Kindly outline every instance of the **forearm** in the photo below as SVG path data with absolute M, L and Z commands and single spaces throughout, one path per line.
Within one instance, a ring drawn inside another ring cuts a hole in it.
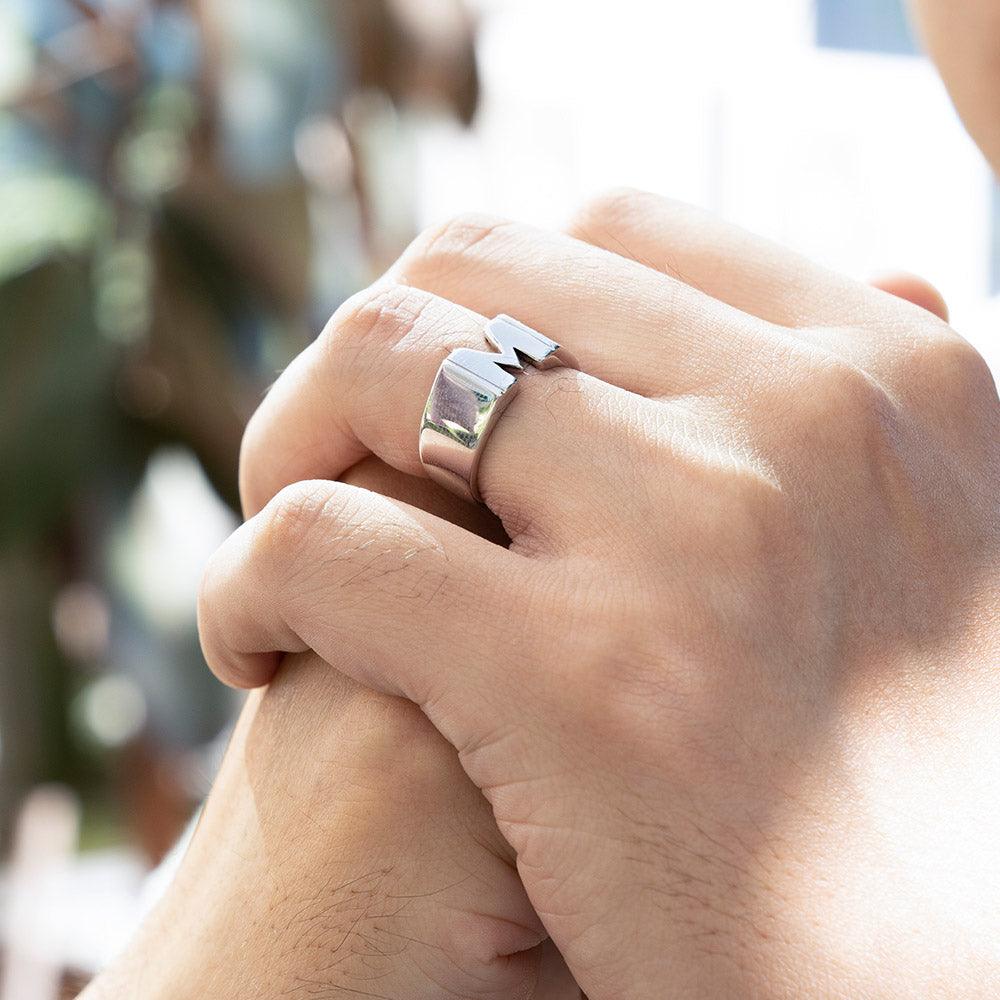
M 365 692 L 313 657 L 299 657 L 265 693 L 252 695 L 241 717 L 203 817 L 177 878 L 126 954 L 88 989 L 81 1000 L 199 1000 L 275 996 L 307 984 L 336 993 L 370 992 L 408 998 L 439 995 L 528 996 L 538 956 L 503 957 L 533 947 L 543 936 L 527 904 L 484 800 L 463 775 L 453 751 L 411 704 Z M 555 987 L 545 997 L 577 996 Z

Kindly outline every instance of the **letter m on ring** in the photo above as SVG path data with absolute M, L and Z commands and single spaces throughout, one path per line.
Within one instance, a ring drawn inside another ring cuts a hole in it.
M 558 344 L 529 327 L 506 315 L 499 315 L 487 323 L 485 337 L 500 353 L 463 348 L 453 352 L 449 360 L 497 389 L 498 393 L 502 393 L 514 383 L 515 377 L 504 368 L 523 369 L 522 357 L 542 368 L 550 367 L 545 363 L 551 358 L 555 365 L 559 363 L 553 356 L 560 349 Z

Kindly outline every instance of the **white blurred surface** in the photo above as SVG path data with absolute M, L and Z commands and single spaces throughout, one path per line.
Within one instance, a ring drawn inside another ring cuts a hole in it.
M 122 849 L 76 855 L 80 808 L 73 793 L 56 785 L 37 788 L 26 799 L 19 814 L 11 859 L 0 877 L 0 938 L 5 958 L 0 986 L 0 1000 L 55 1000 L 64 968 L 89 972 L 101 967 L 131 933 L 137 921 L 144 868 L 136 856 Z
M 921 273 L 940 288 L 951 306 L 953 322 L 1000 371 L 1000 339 L 992 334 L 997 316 L 989 295 L 992 178 L 987 166 L 960 124 L 932 65 L 925 58 L 829 51 L 815 47 L 812 0 L 719 0 L 642 2 L 638 0 L 478 0 L 483 21 L 479 49 L 484 85 L 484 104 L 472 134 L 442 124 L 423 137 L 419 159 L 421 225 L 473 208 L 551 226 L 561 224 L 587 195 L 625 183 L 697 203 L 861 279 L 874 271 L 901 269 Z

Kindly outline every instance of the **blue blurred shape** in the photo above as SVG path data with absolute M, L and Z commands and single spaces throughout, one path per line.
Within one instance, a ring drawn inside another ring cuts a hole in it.
M 819 47 L 844 50 L 899 54 L 914 54 L 918 51 L 901 0 L 816 0 L 816 42 Z

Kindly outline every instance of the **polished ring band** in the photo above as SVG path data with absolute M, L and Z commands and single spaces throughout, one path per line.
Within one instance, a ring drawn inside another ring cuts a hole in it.
M 527 361 L 540 370 L 563 366 L 577 368 L 575 361 L 560 345 L 509 316 L 499 315 L 486 324 L 485 337 L 497 352 L 464 348 L 453 350 L 439 368 L 423 414 L 419 437 L 419 456 L 430 478 L 468 500 L 482 501 L 477 484 L 479 462 L 487 439 L 519 387 L 517 376 Z

